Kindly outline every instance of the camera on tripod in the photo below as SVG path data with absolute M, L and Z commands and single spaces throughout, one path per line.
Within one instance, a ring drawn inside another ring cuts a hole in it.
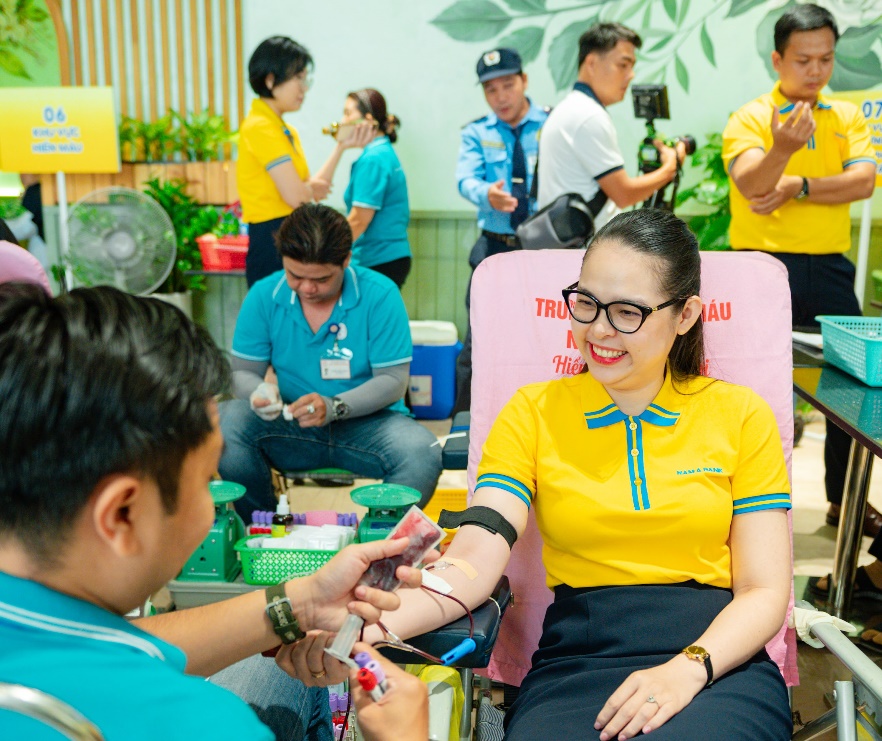
M 640 172 L 644 174 L 653 172 L 661 166 L 660 154 L 653 141 L 661 138 L 667 146 L 675 148 L 679 142 L 683 142 L 687 156 L 693 154 L 696 148 L 695 138 L 690 135 L 685 135 L 667 140 L 656 131 L 654 124 L 655 119 L 670 119 L 667 87 L 663 84 L 645 84 L 643 85 L 631 85 L 635 117 L 646 119 L 646 135 L 638 150 L 638 165 Z M 665 199 L 666 185 L 657 190 L 642 205 L 646 208 L 661 208 L 673 212 L 681 169 L 678 161 L 677 172 L 671 183 L 670 199 Z

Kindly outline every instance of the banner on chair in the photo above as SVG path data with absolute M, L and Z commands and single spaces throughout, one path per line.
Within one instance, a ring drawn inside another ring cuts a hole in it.
M 0 170 L 38 174 L 65 173 L 118 173 L 120 169 L 117 123 L 111 87 L 22 87 L 0 89 L 0 160 Z
M 832 93 L 828 97 L 849 101 L 857 105 L 866 119 L 870 129 L 871 139 L 875 154 L 876 166 L 876 186 L 882 186 L 882 90 L 869 90 L 865 91 L 847 91 Z

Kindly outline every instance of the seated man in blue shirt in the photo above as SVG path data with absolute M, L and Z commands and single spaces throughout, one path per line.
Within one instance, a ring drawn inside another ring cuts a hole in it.
M 190 674 L 207 676 L 249 656 L 276 675 L 275 713 L 289 716 L 277 729 L 288 738 L 332 739 L 326 689 L 306 689 L 258 654 L 286 642 L 285 658 L 298 652 L 316 678 L 326 675 L 321 651 L 312 652 L 314 632 L 304 641 L 302 630 L 339 628 L 350 610 L 372 622 L 399 602 L 396 595 L 356 585 L 371 561 L 401 552 L 407 541 L 382 541 L 346 548 L 316 574 L 219 603 L 130 622 L 123 617 L 174 576 L 205 537 L 215 517 L 208 484 L 216 469 L 222 445 L 215 396 L 226 389 L 230 368 L 207 334 L 173 307 L 156 300 L 133 297 L 112 288 L 79 289 L 53 300 L 40 286 L 14 283 L 0 285 L 0 680 L 30 687 L 54 696 L 85 715 L 109 739 L 271 739 L 275 736 L 246 704 L 225 689 Z M 59 733 L 21 714 L 0 711 L 0 739 L 57 739 Z M 371 714 L 376 739 L 413 738 L 375 709 Z M 401 567 L 397 575 L 418 584 L 419 572 Z
M 358 475 L 412 487 L 422 494 L 421 507 L 431 498 L 441 471 L 441 454 L 434 435 L 409 416 L 402 399 L 408 382 L 412 348 L 407 312 L 398 289 L 390 279 L 371 270 L 350 265 L 352 236 L 346 217 L 326 206 L 307 202 L 285 219 L 276 237 L 284 269 L 254 284 L 246 296 L 238 318 L 232 344 L 234 399 L 221 405 L 221 427 L 226 443 L 219 470 L 223 478 L 243 484 L 248 493 L 236 503 L 241 515 L 249 517 L 253 510 L 275 508 L 270 466 L 283 470 L 304 470 L 333 466 L 352 471 Z M 263 381 L 270 363 L 279 383 Z

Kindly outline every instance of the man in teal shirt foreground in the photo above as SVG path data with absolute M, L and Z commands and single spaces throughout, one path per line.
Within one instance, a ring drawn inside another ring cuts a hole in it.
M 157 300 L 133 297 L 111 288 L 79 289 L 53 300 L 38 286 L 12 283 L 0 286 L 0 681 L 30 687 L 54 696 L 83 714 L 109 739 L 272 739 L 274 735 L 248 706 L 227 690 L 202 679 L 250 656 L 290 685 L 276 703 L 290 714 L 286 738 L 331 739 L 325 690 L 305 690 L 259 653 L 286 643 L 280 657 L 305 659 L 318 686 L 330 685 L 321 652 L 308 651 L 302 630 L 336 630 L 351 611 L 371 622 L 399 603 L 396 595 L 356 585 L 371 561 L 400 553 L 407 541 L 383 541 L 347 548 L 316 574 L 281 584 L 276 595 L 257 591 L 219 603 L 130 622 L 123 617 L 174 576 L 207 534 L 215 514 L 208 484 L 215 473 L 223 444 L 215 397 L 228 387 L 230 368 L 208 336 L 176 309 Z M 18 714 L 0 711 L 0 738 L 57 739 L 49 727 Z M 387 714 L 373 712 L 372 739 L 426 738 L 426 730 L 397 728 L 391 697 Z M 419 583 L 419 572 L 401 567 L 396 574 L 412 585 Z M 270 596 L 278 612 L 267 610 Z

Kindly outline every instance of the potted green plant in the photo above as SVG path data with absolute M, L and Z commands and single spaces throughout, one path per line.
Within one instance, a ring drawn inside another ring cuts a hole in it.
M 168 214 L 174 227 L 178 251 L 172 271 L 164 283 L 156 292 L 163 298 L 171 294 L 180 294 L 179 300 L 174 301 L 186 311 L 185 306 L 189 306 L 192 314 L 191 291 L 205 291 L 204 276 L 187 273 L 202 269 L 202 262 L 196 238 L 213 230 L 219 221 L 219 215 L 214 207 L 201 205 L 191 196 L 186 193 L 184 181 L 178 180 L 163 181 L 154 178 L 145 183 L 144 192 L 159 203 Z
M 698 148 L 692 156 L 692 166 L 701 170 L 701 178 L 698 183 L 679 192 L 676 201 L 677 206 L 688 204 L 696 208 L 695 214 L 683 216 L 697 237 L 701 250 L 730 250 L 728 233 L 731 216 L 729 201 L 730 184 L 722 156 L 722 134 L 718 132 L 709 134 L 705 145 Z
M 224 116 L 217 114 L 212 114 L 208 109 L 198 113 L 192 113 L 185 117 L 175 112 L 170 112 L 176 119 L 179 127 L 182 149 L 188 161 L 193 162 L 207 162 L 222 159 L 222 146 L 232 140 L 236 133 L 230 131 Z

